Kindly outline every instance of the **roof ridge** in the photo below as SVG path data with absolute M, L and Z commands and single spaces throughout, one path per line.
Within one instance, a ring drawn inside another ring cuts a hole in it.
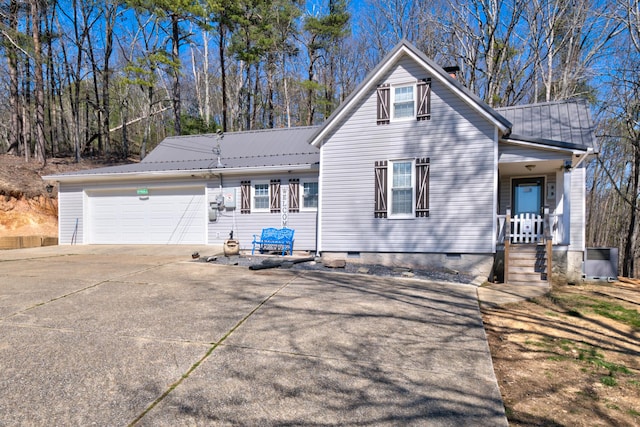
M 243 135 L 255 133 L 263 133 L 285 131 L 301 130 L 314 129 L 319 127 L 321 125 L 310 125 L 308 126 L 297 126 L 276 128 L 258 129 L 247 130 L 239 131 L 232 131 L 224 133 L 227 135 Z M 179 135 L 169 136 L 164 139 L 183 139 L 201 137 L 210 137 L 214 138 L 218 137 L 218 133 L 202 133 L 204 134 L 183 135 Z

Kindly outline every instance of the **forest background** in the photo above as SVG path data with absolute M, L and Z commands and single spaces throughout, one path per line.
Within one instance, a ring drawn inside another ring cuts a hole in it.
M 442 66 L 460 66 L 459 80 L 492 107 L 581 98 L 589 100 L 595 123 L 600 155 L 588 164 L 587 246 L 619 247 L 621 274 L 635 278 L 639 256 L 640 114 L 640 0 L 308 0 L 4 0 L 0 2 L 0 53 L 2 57 L 0 120 L 0 152 L 44 163 L 55 157 L 114 159 L 141 159 L 166 136 L 321 124 L 377 63 L 401 40 L 406 38 Z

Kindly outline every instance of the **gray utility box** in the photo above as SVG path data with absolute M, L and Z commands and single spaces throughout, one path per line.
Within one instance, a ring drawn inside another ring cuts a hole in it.
M 617 278 L 618 274 L 618 248 L 587 248 L 585 255 L 585 277 L 588 279 L 598 279 Z

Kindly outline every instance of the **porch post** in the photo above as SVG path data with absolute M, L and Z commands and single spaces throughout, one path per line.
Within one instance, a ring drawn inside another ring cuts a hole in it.
M 509 273 L 509 256 L 511 233 L 511 224 L 510 226 L 511 212 L 510 207 L 507 207 L 506 211 L 505 222 L 504 250 L 504 283 L 508 283 Z
M 570 244 L 571 226 L 570 227 L 571 221 L 571 170 L 565 170 L 563 174 L 563 206 L 562 219 L 563 225 L 562 240 L 561 244 Z
M 544 238 L 546 251 L 547 265 L 546 271 L 547 281 L 551 284 L 552 260 L 552 241 L 551 224 L 549 212 L 549 206 L 544 206 L 544 220 L 543 224 L 544 234 Z

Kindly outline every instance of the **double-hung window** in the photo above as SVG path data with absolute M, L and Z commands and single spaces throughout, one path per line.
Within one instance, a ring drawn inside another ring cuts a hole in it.
M 415 117 L 414 112 L 414 85 L 407 86 L 393 87 L 393 119 L 409 119 Z
M 431 120 L 431 78 L 425 78 L 409 84 L 396 85 L 392 85 L 388 83 L 378 86 L 376 98 L 377 100 L 377 119 L 376 123 L 379 125 L 387 125 L 394 121 L 405 121 L 413 118 L 419 121 Z
M 255 183 L 253 190 L 253 210 L 258 211 L 268 211 L 270 208 L 270 202 L 269 183 Z
M 390 192 L 390 201 L 391 211 L 390 213 L 391 217 L 413 216 L 414 200 L 414 162 L 411 160 L 402 160 L 400 161 L 391 161 Z
M 385 160 L 375 161 L 374 172 L 375 189 L 374 194 L 374 218 L 396 218 L 429 217 L 429 179 L 430 159 L 425 156 L 411 159 Z

